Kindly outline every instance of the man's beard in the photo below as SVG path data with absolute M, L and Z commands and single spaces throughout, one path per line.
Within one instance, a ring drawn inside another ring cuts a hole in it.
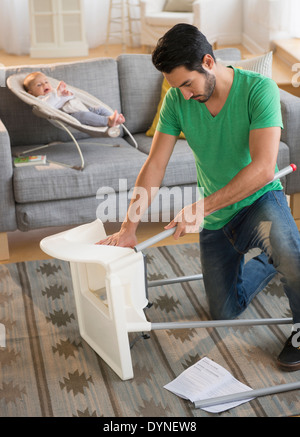
M 204 94 L 200 94 L 192 97 L 192 98 L 200 103 L 204 103 L 207 102 L 213 93 L 216 85 L 216 79 L 214 75 L 206 71 L 204 72 L 206 78 Z

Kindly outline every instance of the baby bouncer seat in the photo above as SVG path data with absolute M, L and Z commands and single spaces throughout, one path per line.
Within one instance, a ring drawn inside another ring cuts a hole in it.
M 7 80 L 7 87 L 20 99 L 25 103 L 31 106 L 33 114 L 39 117 L 46 119 L 57 128 L 65 130 L 71 138 L 77 148 L 81 161 L 81 165 L 77 167 L 71 165 L 69 166 L 77 170 L 84 170 L 84 158 L 80 146 L 73 133 L 77 131 L 85 133 L 92 137 L 118 137 L 121 132 L 119 125 L 115 127 L 101 126 L 97 127 L 83 124 L 71 115 L 53 107 L 41 100 L 25 91 L 23 84 L 24 80 L 28 73 L 12 74 Z M 87 92 L 73 86 L 67 85 L 68 89 L 87 107 L 104 107 L 112 113 L 114 110 L 97 98 Z M 123 123 L 121 126 L 131 139 L 136 148 L 138 147 L 136 141 Z M 50 83 L 55 90 L 60 81 L 54 78 L 47 76 Z M 37 147 L 30 149 L 22 153 L 27 153 L 51 146 L 51 143 L 46 145 Z

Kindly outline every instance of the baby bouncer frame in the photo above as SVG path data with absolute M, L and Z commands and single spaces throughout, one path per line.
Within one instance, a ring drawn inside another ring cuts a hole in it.
M 85 133 L 93 137 L 109 137 L 114 138 L 119 136 L 121 132 L 120 126 L 112 127 L 98 127 L 86 125 L 81 123 L 71 115 L 66 113 L 61 110 L 52 107 L 43 101 L 25 91 L 23 84 L 24 80 L 28 73 L 12 74 L 7 80 L 7 87 L 20 99 L 25 103 L 31 106 L 33 114 L 39 117 L 47 120 L 56 127 L 63 130 L 68 134 L 75 145 L 80 158 L 81 164 L 77 166 L 61 163 L 60 164 L 78 170 L 83 170 L 85 166 L 84 157 L 78 142 L 73 134 L 77 131 Z M 88 107 L 104 107 L 113 113 L 113 109 L 94 96 L 80 89 L 73 86 L 67 85 L 68 89 L 84 104 Z M 56 142 L 28 149 L 17 156 L 53 146 L 58 143 Z M 138 148 L 137 142 L 124 124 L 120 125 L 130 138 L 136 148 Z M 55 89 L 59 83 L 57 79 L 47 76 L 51 85 Z M 109 146 L 109 144 L 99 144 L 102 145 Z M 49 160 L 47 162 L 54 162 Z

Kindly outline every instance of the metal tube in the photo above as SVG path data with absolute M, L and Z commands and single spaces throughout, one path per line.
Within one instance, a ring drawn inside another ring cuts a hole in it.
M 300 381 L 296 381 L 298 382 L 284 384 L 260 389 L 251 390 L 240 393 L 231 394 L 229 395 L 206 399 L 194 402 L 195 408 L 202 408 L 233 402 L 249 399 L 272 394 L 299 389 L 300 389 Z
M 203 279 L 203 275 L 201 274 L 196 274 L 198 275 L 184 276 L 183 276 L 175 278 L 165 279 L 152 281 L 147 283 L 148 288 L 151 287 L 159 286 L 168 284 L 172 284 L 180 282 L 184 282 L 191 281 L 199 280 Z
M 134 250 L 137 252 L 141 251 L 148 247 L 149 247 L 166 238 L 170 236 L 175 232 L 176 228 L 175 226 L 174 228 L 173 228 L 163 231 L 160 233 L 138 244 L 134 247 Z
M 177 329 L 200 328 L 212 328 L 225 327 L 248 326 L 264 325 L 283 324 L 293 324 L 293 318 L 284 318 L 272 319 L 264 318 L 262 319 L 251 319 L 219 320 L 200 321 L 180 322 L 171 322 L 151 323 L 151 330 Z
M 273 179 L 270 183 L 277 179 L 281 179 L 279 178 L 286 176 L 291 173 L 297 170 L 297 168 L 295 164 L 290 164 L 290 165 L 286 167 L 281 170 L 278 171 L 275 175 Z

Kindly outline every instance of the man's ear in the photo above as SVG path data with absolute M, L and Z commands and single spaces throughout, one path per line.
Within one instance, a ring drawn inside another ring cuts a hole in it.
M 202 65 L 202 67 L 208 70 L 211 70 L 214 64 L 214 60 L 212 56 L 210 54 L 206 54 L 203 58 Z

